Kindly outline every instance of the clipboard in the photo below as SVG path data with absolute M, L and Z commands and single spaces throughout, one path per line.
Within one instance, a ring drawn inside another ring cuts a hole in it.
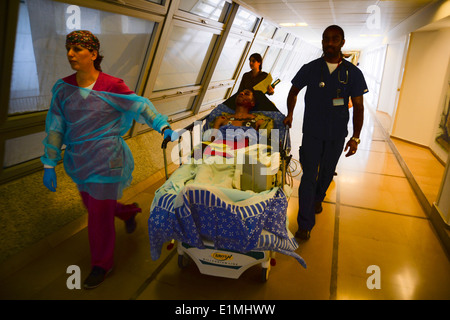
M 266 78 L 257 84 L 253 87 L 253 90 L 257 91 L 261 91 L 264 93 L 268 92 L 267 91 L 268 86 L 270 86 L 272 82 L 273 79 L 270 73 L 269 73 Z

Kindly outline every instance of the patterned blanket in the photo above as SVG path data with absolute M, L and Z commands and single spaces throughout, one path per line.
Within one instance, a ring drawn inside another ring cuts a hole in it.
M 174 239 L 199 248 L 205 248 L 202 239 L 211 240 L 218 249 L 246 252 L 253 250 L 271 250 L 292 256 L 306 269 L 306 262 L 294 251 L 299 247 L 294 238 L 287 227 L 287 197 L 281 188 L 274 188 L 268 192 L 247 194 L 241 198 L 244 200 L 236 201 L 236 197 L 229 192 L 245 192 L 238 190 L 231 191 L 220 187 L 210 186 L 198 183 L 186 184 L 179 193 L 167 192 L 169 187 L 175 185 L 169 180 L 156 193 L 148 221 L 148 226 L 152 259 L 155 260 L 159 258 L 163 244 L 168 241 Z M 163 194 L 157 194 L 162 189 Z

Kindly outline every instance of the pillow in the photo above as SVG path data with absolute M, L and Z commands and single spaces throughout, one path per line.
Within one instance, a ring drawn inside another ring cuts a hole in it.
M 266 95 L 260 91 L 254 91 L 254 95 L 255 97 L 256 103 L 255 107 L 250 111 L 252 112 L 263 111 L 272 111 L 279 112 L 279 111 L 274 104 L 270 99 L 268 99 Z M 235 101 L 237 96 L 240 93 L 238 92 L 229 97 L 225 102 L 224 100 L 223 104 L 224 104 L 231 109 L 234 110 L 236 109 Z

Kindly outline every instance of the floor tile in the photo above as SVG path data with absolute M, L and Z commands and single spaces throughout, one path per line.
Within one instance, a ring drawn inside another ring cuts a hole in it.
M 427 219 L 406 216 L 384 212 L 341 206 L 340 210 L 339 231 L 338 299 L 438 299 L 445 296 L 450 297 L 450 264 Z M 368 289 L 367 280 L 374 272 L 366 270 L 372 265 L 378 266 L 380 271 L 381 289 Z
M 393 176 L 345 170 L 339 170 L 339 186 L 341 189 L 340 200 L 342 204 L 378 210 L 387 211 L 417 216 L 424 217 L 425 215 L 409 183 L 406 178 Z

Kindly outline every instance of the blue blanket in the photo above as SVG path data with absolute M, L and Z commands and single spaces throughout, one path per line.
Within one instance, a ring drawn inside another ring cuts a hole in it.
M 160 256 L 162 247 L 164 243 L 173 239 L 198 248 L 205 248 L 202 239 L 211 240 L 218 249 L 238 251 L 243 253 L 253 250 L 271 250 L 292 256 L 306 269 L 306 262 L 294 251 L 299 247 L 287 226 L 287 198 L 282 189 L 278 188 L 262 193 L 254 193 L 245 197 L 240 201 L 233 200 L 229 195 L 230 191 L 223 188 L 195 183 L 185 185 L 180 192 L 166 192 L 173 183 L 169 180 L 159 189 L 164 191 L 163 194 L 156 192 L 148 221 L 148 226 L 152 259 L 156 261 Z

